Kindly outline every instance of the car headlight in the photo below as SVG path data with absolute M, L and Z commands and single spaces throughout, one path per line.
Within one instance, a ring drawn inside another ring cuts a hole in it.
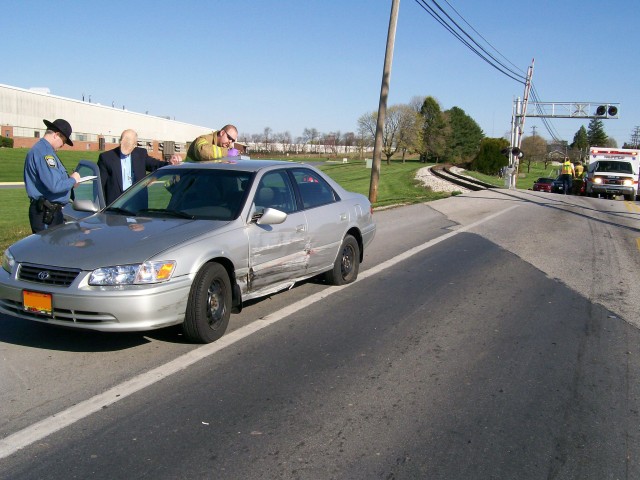
M 630 179 L 626 179 L 623 181 L 623 185 L 626 186 L 631 186 L 633 185 L 633 181 Z
M 2 260 L 2 265 L 3 269 L 9 273 L 12 273 L 13 269 L 15 265 L 15 260 L 8 248 L 4 252 Z
M 602 182 L 602 178 L 598 177 L 595 177 L 593 180 L 593 182 L 597 184 L 601 184 Z
M 89 278 L 89 285 L 98 286 L 108 286 L 131 285 L 148 284 L 159 283 L 167 281 L 171 278 L 175 268 L 175 261 L 158 261 L 154 262 L 145 262 L 141 264 L 125 265 L 120 265 L 100 268 L 93 271 Z

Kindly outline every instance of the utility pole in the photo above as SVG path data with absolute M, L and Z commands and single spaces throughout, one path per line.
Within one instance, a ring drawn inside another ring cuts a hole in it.
M 534 59 L 532 59 L 532 64 L 528 69 L 525 84 L 523 101 L 519 98 L 514 102 L 512 118 L 511 143 L 507 153 L 509 161 L 507 171 L 505 178 L 505 186 L 510 189 L 515 189 L 518 172 L 519 160 L 522 155 L 521 150 L 521 145 L 529 96 L 534 66 Z
M 640 126 L 636 126 L 632 134 L 631 141 L 633 148 L 638 148 L 640 145 Z
M 369 201 L 373 204 L 377 199 L 379 177 L 381 162 L 381 154 L 383 143 L 382 139 L 383 133 L 390 79 L 398 13 L 400 0 L 392 0 L 392 4 L 389 25 L 381 88 L 376 129 L 372 168 L 369 195 Z

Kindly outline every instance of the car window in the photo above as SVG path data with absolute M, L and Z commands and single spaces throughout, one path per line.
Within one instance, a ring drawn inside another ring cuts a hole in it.
M 96 205 L 100 206 L 102 201 L 102 194 L 101 187 L 98 177 L 91 180 L 85 181 L 76 185 L 76 186 L 72 191 L 72 200 L 90 200 Z M 75 171 L 79 173 L 81 177 L 89 177 L 97 175 L 97 166 L 94 164 L 88 164 L 87 161 L 83 161 L 76 167 Z
M 291 182 L 285 170 L 280 170 L 267 173 L 261 179 L 257 189 L 254 201 L 256 209 L 274 208 L 283 212 L 288 213 L 294 212 L 296 209 L 293 190 Z
M 322 177 L 312 170 L 300 168 L 293 170 L 293 174 L 302 202 L 304 208 L 306 209 L 328 204 L 337 201 L 338 197 L 330 186 Z
M 111 208 L 120 209 L 140 215 L 158 215 L 181 216 L 197 219 L 232 220 L 239 215 L 251 178 L 251 173 L 226 170 L 176 169 L 164 168 L 153 173 L 131 188 L 112 204 Z

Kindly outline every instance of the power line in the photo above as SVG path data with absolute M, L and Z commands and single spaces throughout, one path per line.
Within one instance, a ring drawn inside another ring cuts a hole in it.
M 491 66 L 506 76 L 522 84 L 525 84 L 525 77 L 506 66 L 496 58 L 483 47 L 453 19 L 444 10 L 435 0 L 431 0 L 447 19 L 443 18 L 433 7 L 428 4 L 426 0 L 416 0 L 416 2 L 422 8 L 456 38 L 479 57 Z M 469 42 L 463 38 L 462 34 L 470 40 Z M 467 24 L 466 20 L 458 14 Z M 470 42 L 477 46 L 477 48 L 473 46 Z M 479 51 L 480 49 L 484 54 Z

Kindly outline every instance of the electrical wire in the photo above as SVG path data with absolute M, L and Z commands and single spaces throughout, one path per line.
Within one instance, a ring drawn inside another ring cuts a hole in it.
M 448 20 L 448 21 L 424 0 L 416 0 L 416 2 L 422 8 L 456 38 L 479 57 L 491 66 L 506 76 L 522 84 L 526 81 L 525 77 L 506 66 L 498 60 L 483 47 L 456 22 L 449 16 L 435 0 L 432 1 Z M 465 40 L 462 35 L 468 38 L 470 41 Z M 477 46 L 477 48 L 473 46 L 470 42 Z M 451 23 L 456 26 L 454 28 Z M 479 51 L 480 49 L 484 54 Z
M 441 15 L 431 6 L 427 2 L 427 0 L 416 0 L 416 3 L 422 8 L 456 38 L 478 56 L 494 68 L 506 76 L 522 84 L 526 84 L 526 77 L 519 68 L 505 57 L 470 24 L 464 18 L 447 0 L 443 0 L 457 16 L 499 56 L 516 69 L 509 68 L 483 47 L 441 7 L 436 0 L 430 0 L 442 14 Z M 547 117 L 539 117 L 545 128 L 554 141 L 561 142 L 558 132 L 553 126 Z M 544 114 L 540 105 L 539 97 L 535 88 L 532 83 L 531 94 L 538 114 Z M 463 36 L 469 39 L 468 42 Z M 484 54 L 479 51 L 480 49 Z

